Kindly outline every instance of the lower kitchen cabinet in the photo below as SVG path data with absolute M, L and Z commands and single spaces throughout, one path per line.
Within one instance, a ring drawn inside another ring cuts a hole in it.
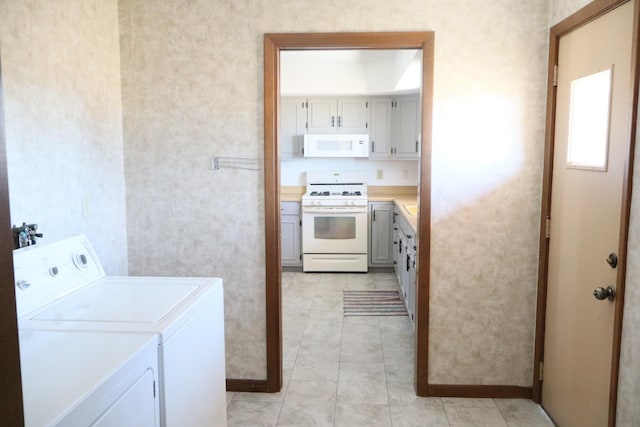
M 369 202 L 369 266 L 382 267 L 388 267 L 393 265 L 392 240 L 393 236 L 392 231 L 393 214 L 394 204 L 391 202 Z
M 394 269 L 397 278 L 408 315 L 415 329 L 415 308 L 416 286 L 416 241 L 414 231 L 394 206 L 392 217 L 392 252 Z
M 286 266 L 297 267 L 302 266 L 301 223 L 300 206 L 300 202 L 281 202 L 281 258 L 282 266 Z

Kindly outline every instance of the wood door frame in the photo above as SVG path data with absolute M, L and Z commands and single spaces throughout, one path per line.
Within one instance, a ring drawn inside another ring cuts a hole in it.
M 422 79 L 422 97 L 421 152 L 418 202 L 419 206 L 418 227 L 419 245 L 417 271 L 415 380 L 416 394 L 426 396 L 428 392 L 428 344 L 431 194 L 431 150 L 434 50 L 434 32 L 369 32 L 365 33 L 308 33 L 264 34 L 264 136 L 265 254 L 266 302 L 266 337 L 267 369 L 266 392 L 278 392 L 282 386 L 282 322 L 280 238 L 280 163 L 278 139 L 280 77 L 280 52 L 284 50 L 355 49 L 422 49 L 423 56 Z
M 625 286 L 627 249 L 632 186 L 638 105 L 639 71 L 639 45 L 638 40 L 640 16 L 640 0 L 595 0 L 551 28 L 550 32 L 547 83 L 547 101 L 542 199 L 540 223 L 537 307 L 533 378 L 533 400 L 540 404 L 542 395 L 542 382 L 540 378 L 540 366 L 544 358 L 544 346 L 549 250 L 549 240 L 546 236 L 546 220 L 550 218 L 556 107 L 557 97 L 557 89 L 554 85 L 554 68 L 558 63 L 560 38 L 565 35 L 607 13 L 628 1 L 634 2 L 634 16 L 631 67 L 631 81 L 632 100 L 630 107 L 629 134 L 623 179 L 616 291 L 614 329 L 609 404 L 609 427 L 615 427 L 620 353 L 621 344 Z
M 2 69 L 0 60 L 0 224 L 6 224 L 1 228 L 0 239 L 0 290 L 0 350 L 0 400 L 1 404 L 0 419 L 12 426 L 24 425 L 21 377 L 18 334 L 13 265 L 13 241 L 11 233 L 11 222 L 10 217 L 6 151 L 3 102 L 4 104 L 4 95 L 2 83 Z

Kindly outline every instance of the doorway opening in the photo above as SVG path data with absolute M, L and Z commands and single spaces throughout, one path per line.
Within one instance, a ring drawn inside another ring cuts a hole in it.
M 420 49 L 422 53 L 421 139 L 418 184 L 418 210 L 417 227 L 418 241 L 416 286 L 415 343 L 415 387 L 417 395 L 426 396 L 428 392 L 428 331 L 431 188 L 431 142 L 433 82 L 434 32 L 390 32 L 386 33 L 315 33 L 293 34 L 265 34 L 264 39 L 264 106 L 265 234 L 266 314 L 267 376 L 266 392 L 278 392 L 282 386 L 282 327 L 280 217 L 280 161 L 279 132 L 280 110 L 279 100 L 280 92 L 280 52 L 290 50 L 398 49 Z

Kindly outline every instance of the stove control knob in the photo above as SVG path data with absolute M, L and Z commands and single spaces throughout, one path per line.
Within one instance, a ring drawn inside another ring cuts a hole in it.
M 49 272 L 50 276 L 55 277 L 57 277 L 59 273 L 59 270 L 57 266 L 53 266 L 49 268 Z
M 83 269 L 88 267 L 88 260 L 85 254 L 79 253 L 80 254 L 75 254 L 73 257 L 73 262 L 77 269 Z
M 31 285 L 31 283 L 25 280 L 18 280 L 16 283 L 16 285 L 19 289 L 24 290 L 28 289 Z

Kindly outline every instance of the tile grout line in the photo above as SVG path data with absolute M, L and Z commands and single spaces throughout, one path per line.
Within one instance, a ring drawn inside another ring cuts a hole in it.
M 340 381 L 340 373 L 342 361 L 343 334 L 344 328 L 344 323 L 345 318 L 344 313 L 344 300 L 342 299 L 340 303 L 340 309 L 342 313 L 342 320 L 340 330 L 340 349 L 338 357 L 338 372 L 336 384 L 336 389 L 335 398 L 333 419 L 333 423 L 334 427 L 336 426 L 337 415 L 338 397 L 338 393 Z M 346 282 L 345 285 L 346 288 Z
M 509 423 L 507 421 L 505 417 L 505 415 L 498 404 L 497 403 L 496 398 L 492 399 L 492 400 L 494 404 L 497 408 L 502 418 L 505 423 L 506 426 L 508 427 Z
M 300 350 L 303 338 L 308 325 L 312 305 L 311 304 L 306 314 L 306 318 L 305 325 L 303 332 L 299 339 L 296 353 L 289 378 L 288 378 L 286 390 L 284 394 L 280 403 L 280 409 L 278 412 L 278 416 L 276 420 L 276 426 L 278 426 L 284 405 L 289 392 L 289 386 L 292 379 L 295 368 Z M 317 282 L 313 285 L 314 287 L 314 297 L 317 287 Z M 281 298 L 285 297 L 283 295 Z

